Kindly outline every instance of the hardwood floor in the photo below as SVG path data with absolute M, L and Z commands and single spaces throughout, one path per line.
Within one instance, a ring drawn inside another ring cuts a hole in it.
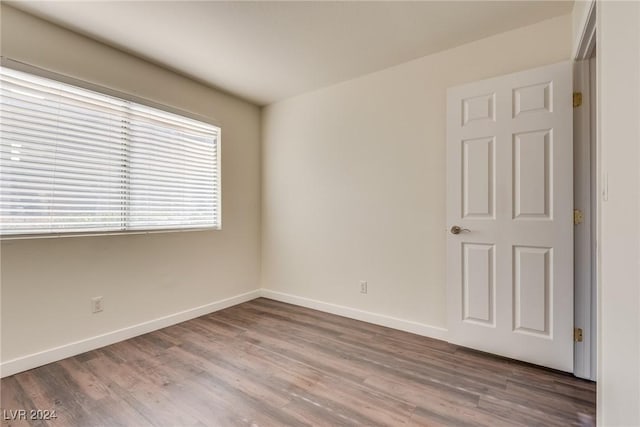
M 447 426 L 594 425 L 595 384 L 569 375 L 461 348 L 444 342 L 261 298 L 177 325 L 6 378 L 1 381 L 2 426 L 233 426 L 334 425 Z M 10 420 L 17 409 L 56 410 L 57 419 L 46 421 Z

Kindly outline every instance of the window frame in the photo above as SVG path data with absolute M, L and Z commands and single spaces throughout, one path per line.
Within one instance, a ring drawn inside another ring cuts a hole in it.
M 130 230 L 113 230 L 78 232 L 56 232 L 0 235 L 0 241 L 13 240 L 46 239 L 50 238 L 75 237 L 129 235 L 187 232 L 216 231 L 223 231 L 223 222 L 222 189 L 223 185 L 222 172 L 222 128 L 217 120 L 198 114 L 155 102 L 141 97 L 92 83 L 15 60 L 4 56 L 0 56 L 0 66 L 52 80 L 109 96 L 132 102 L 214 126 L 217 128 L 217 142 L 216 146 L 218 181 L 217 205 L 218 209 L 218 225 L 213 227 L 174 228 L 160 229 L 155 228 Z

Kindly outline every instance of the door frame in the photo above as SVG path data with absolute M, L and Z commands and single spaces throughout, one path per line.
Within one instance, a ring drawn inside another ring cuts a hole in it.
M 574 342 L 574 376 L 595 381 L 597 372 L 597 248 L 599 200 L 599 146 L 596 128 L 596 69 L 592 60 L 596 50 L 596 2 L 592 1 L 585 9 L 578 41 L 574 54 L 574 91 L 582 93 L 582 105 L 574 110 L 574 208 L 583 212 L 583 223 L 575 226 L 574 241 L 574 325 L 583 330 L 583 342 Z

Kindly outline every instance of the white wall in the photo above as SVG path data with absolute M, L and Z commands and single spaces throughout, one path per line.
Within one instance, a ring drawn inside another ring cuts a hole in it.
M 608 176 L 608 200 L 601 202 L 599 254 L 600 258 L 600 282 L 598 323 L 599 329 L 598 380 L 598 412 L 599 424 L 605 426 L 640 426 L 640 2 L 626 2 L 604 1 L 598 3 L 597 42 L 599 116 L 598 121 L 602 173 Z
M 1 11 L 2 55 L 20 61 L 211 118 L 222 127 L 223 230 L 161 234 L 3 241 L 1 247 L 2 343 L 1 358 L 3 362 L 217 301 L 259 288 L 260 183 L 260 111 L 258 107 L 184 78 L 126 54 L 3 5 Z M 104 312 L 95 316 L 90 313 L 90 297 L 104 295 Z
M 262 285 L 270 290 L 403 319 L 425 325 L 445 327 L 445 161 L 446 87 L 569 59 L 571 51 L 572 16 L 567 15 L 488 38 L 268 106 L 263 113 L 263 243 Z M 359 280 L 368 280 L 368 295 L 360 294 Z

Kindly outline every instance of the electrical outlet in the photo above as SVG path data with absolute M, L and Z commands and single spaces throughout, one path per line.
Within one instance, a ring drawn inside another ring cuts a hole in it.
M 367 294 L 368 290 L 368 285 L 367 281 L 361 281 L 360 284 L 360 292 L 364 294 Z
M 102 295 L 97 297 L 93 297 L 91 300 L 92 308 L 92 313 L 98 313 L 103 311 L 103 299 Z

